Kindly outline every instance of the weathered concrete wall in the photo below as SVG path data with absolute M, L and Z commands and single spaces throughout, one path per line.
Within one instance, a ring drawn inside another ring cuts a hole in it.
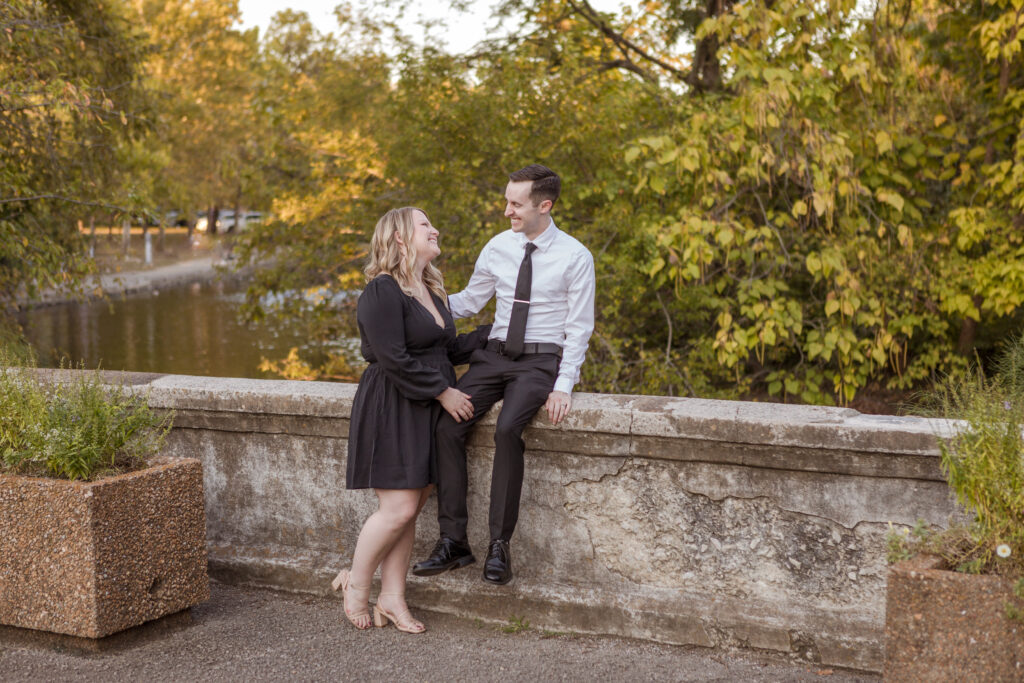
M 779 651 L 827 664 L 879 671 L 882 667 L 885 594 L 884 536 L 889 522 L 911 525 L 919 518 L 943 525 L 955 510 L 939 471 L 935 421 L 869 416 L 845 409 L 688 399 L 577 394 L 568 420 L 556 428 L 540 415 L 526 432 L 527 468 L 520 523 L 512 544 L 516 580 L 500 588 L 480 581 L 480 565 L 431 579 L 410 578 L 410 602 L 415 606 L 503 621 L 515 615 L 546 629 L 613 634 L 708 647 L 739 646 Z M 172 455 L 198 457 L 204 464 L 211 569 L 222 578 L 298 590 L 325 591 L 335 572 L 348 563 L 360 525 L 376 505 L 373 493 L 345 491 L 346 435 L 354 385 L 173 376 L 138 376 L 134 381 L 148 392 L 151 405 L 178 413 L 168 446 Z M 471 437 L 471 541 L 481 563 L 487 542 L 486 513 L 494 410 Z M 419 521 L 415 558 L 426 556 L 438 534 L 433 498 Z

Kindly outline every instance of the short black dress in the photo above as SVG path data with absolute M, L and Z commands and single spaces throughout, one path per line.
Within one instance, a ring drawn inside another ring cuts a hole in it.
M 472 352 L 486 344 L 490 326 L 483 326 L 471 333 L 456 336 L 454 321 L 442 301 L 432 293 L 433 300 L 445 323 L 442 329 L 429 310 L 413 297 L 405 294 L 391 275 L 381 274 L 369 282 L 358 300 L 357 313 L 362 355 L 369 364 L 361 377 L 353 403 L 348 437 L 347 488 L 418 489 L 437 482 L 434 429 L 442 407 L 435 397 L 457 382 L 453 365 L 467 362 Z

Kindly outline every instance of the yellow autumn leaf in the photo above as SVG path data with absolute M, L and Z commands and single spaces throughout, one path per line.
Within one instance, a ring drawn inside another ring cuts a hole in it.
M 813 198 L 813 204 L 815 212 L 819 216 L 823 216 L 827 209 L 827 204 L 824 197 L 818 193 L 814 193 Z
M 892 149 L 892 140 L 889 134 L 884 131 L 878 131 L 875 136 L 875 142 L 877 150 L 880 154 L 884 154 Z

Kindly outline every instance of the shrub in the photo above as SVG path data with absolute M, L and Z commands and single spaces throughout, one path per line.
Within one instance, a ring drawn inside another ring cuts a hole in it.
M 1013 340 L 997 359 L 995 376 L 989 378 L 979 369 L 974 369 L 959 378 L 948 380 L 935 391 L 931 398 L 934 413 L 951 421 L 952 436 L 939 441 L 942 471 L 957 500 L 970 516 L 971 522 L 942 531 L 925 529 L 919 524 L 912 533 L 893 531 L 889 536 L 889 559 L 896 559 L 920 550 L 941 555 L 950 567 L 964 572 L 1024 575 L 1024 404 L 1024 339 L 1023 335 Z
M 142 398 L 133 394 L 123 386 L 110 386 L 104 383 L 99 371 L 80 371 L 53 382 L 48 382 L 32 368 L 10 366 L 5 361 L 0 364 L 0 468 L 12 473 L 80 480 L 89 480 L 144 467 L 146 458 L 160 450 L 173 416 L 154 413 Z

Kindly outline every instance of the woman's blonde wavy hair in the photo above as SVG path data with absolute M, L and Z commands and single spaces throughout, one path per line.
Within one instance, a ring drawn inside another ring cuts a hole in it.
M 414 271 L 417 255 L 413 242 L 414 228 L 414 212 L 419 211 L 427 215 L 424 211 L 415 207 L 404 207 L 390 210 L 378 220 L 371 242 L 370 256 L 364 271 L 368 282 L 381 274 L 389 274 L 397 281 L 402 291 L 411 296 L 415 296 L 416 289 Z M 439 297 L 447 309 L 448 303 L 441 272 L 432 263 L 427 263 L 424 269 L 422 279 L 427 288 Z M 403 244 L 399 244 L 396 235 L 400 236 Z

